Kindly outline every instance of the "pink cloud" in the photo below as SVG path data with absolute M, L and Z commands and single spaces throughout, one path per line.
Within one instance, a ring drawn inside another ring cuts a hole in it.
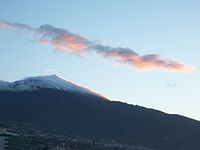
M 42 44 L 49 44 L 59 51 L 66 53 L 70 53 L 81 56 L 84 56 L 91 52 L 95 52 L 103 57 L 107 59 L 115 59 L 119 64 L 123 65 L 127 65 L 136 70 L 151 71 L 157 69 L 161 69 L 167 71 L 190 73 L 191 72 L 195 69 L 195 67 L 188 65 L 185 64 L 181 62 L 175 61 L 170 58 L 164 58 L 161 56 L 157 54 L 149 54 L 141 56 L 137 53 L 131 49 L 126 47 L 116 47 L 104 46 L 106 45 L 96 43 L 85 38 L 77 34 L 72 33 L 65 29 L 59 28 L 49 25 L 43 25 L 38 28 L 34 28 L 28 25 L 15 23 L 1 22 L 0 23 L 0 28 L 10 27 L 12 28 L 21 29 L 25 29 L 29 31 L 34 31 L 35 39 L 36 40 L 40 42 Z

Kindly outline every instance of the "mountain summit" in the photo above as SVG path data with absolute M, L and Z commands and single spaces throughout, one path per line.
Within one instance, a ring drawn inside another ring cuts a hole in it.
M 66 91 L 78 94 L 92 96 L 96 96 L 108 99 L 107 98 L 101 94 L 98 93 L 88 88 L 69 81 L 62 78 L 55 74 L 51 74 L 53 75 L 40 76 L 30 77 L 24 78 L 26 79 L 16 81 L 11 83 L 10 82 L 0 81 L 0 88 L 1 92 L 3 90 L 19 91 L 28 90 L 35 90 L 43 88 L 60 90 L 62 91 Z
M 130 105 L 125 103 L 114 101 L 110 101 L 104 98 L 99 94 L 94 92 L 89 89 L 63 79 L 56 75 L 30 77 L 22 80 L 9 83 L 11 82 L 0 81 L 0 121 L 7 122 L 28 124 L 36 126 L 68 135 L 77 136 L 89 139 L 96 139 L 101 141 L 116 142 L 122 144 L 141 146 L 156 150 L 199 150 L 200 144 L 200 122 L 183 116 L 163 113 L 164 112 L 135 105 Z

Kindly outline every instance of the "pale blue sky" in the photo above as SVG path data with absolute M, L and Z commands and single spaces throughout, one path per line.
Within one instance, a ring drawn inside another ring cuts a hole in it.
M 62 77 L 93 89 L 105 95 L 111 99 L 123 101 L 129 103 L 157 109 L 170 113 L 176 113 L 195 118 L 200 120 L 200 95 L 199 91 L 200 87 L 199 69 L 200 63 L 200 8 L 200 0 L 167 0 L 163 1 L 159 0 L 103 0 L 99 1 L 91 0 L 61 0 L 57 1 L 45 0 L 36 0 L 32 1 L 22 0 L 0 0 L 0 20 L 4 21 L 22 23 L 35 27 L 45 24 L 50 24 L 57 27 L 66 29 L 74 33 L 78 33 L 90 40 L 102 40 L 106 38 L 111 40 L 103 44 L 115 47 L 129 47 L 141 55 L 152 54 L 166 55 L 169 57 L 193 66 L 198 67 L 195 71 L 189 74 L 167 72 L 163 71 L 139 72 L 126 66 L 114 67 L 115 61 L 111 60 L 100 60 L 100 56 L 90 55 L 91 59 L 85 59 L 69 54 L 64 54 L 47 45 L 42 45 L 32 40 L 26 33 L 13 30 L 0 30 L 0 80 L 14 81 L 29 76 L 45 75 L 44 69 L 54 69 L 58 75 Z

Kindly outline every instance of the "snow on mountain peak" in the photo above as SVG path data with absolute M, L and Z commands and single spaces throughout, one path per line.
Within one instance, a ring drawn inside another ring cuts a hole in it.
M 11 84 L 14 84 L 16 86 L 24 86 L 28 87 L 32 89 L 45 88 L 55 89 L 60 90 L 67 91 L 75 93 L 83 94 L 94 95 L 100 97 L 102 97 L 107 99 L 109 99 L 104 96 L 88 88 L 81 86 L 77 84 L 64 79 L 55 74 L 50 75 L 42 76 L 28 77 L 22 80 L 16 81 Z

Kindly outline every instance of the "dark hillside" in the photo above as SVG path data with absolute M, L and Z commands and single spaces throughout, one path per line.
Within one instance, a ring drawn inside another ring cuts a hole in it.
M 0 92 L 0 120 L 17 121 L 29 123 L 49 128 L 50 129 L 56 129 L 69 134 L 78 135 L 83 137 L 96 138 L 101 138 L 107 140 L 115 140 L 121 143 L 125 143 L 137 145 L 141 145 L 157 149 L 158 150 L 199 150 L 200 145 L 199 141 L 200 137 L 200 122 L 184 117 L 177 115 L 170 115 L 156 110 L 148 109 L 143 107 L 126 104 L 125 103 L 103 100 L 96 97 L 91 97 L 70 93 L 65 91 L 61 91 L 48 89 L 39 89 L 41 90 L 17 92 Z

